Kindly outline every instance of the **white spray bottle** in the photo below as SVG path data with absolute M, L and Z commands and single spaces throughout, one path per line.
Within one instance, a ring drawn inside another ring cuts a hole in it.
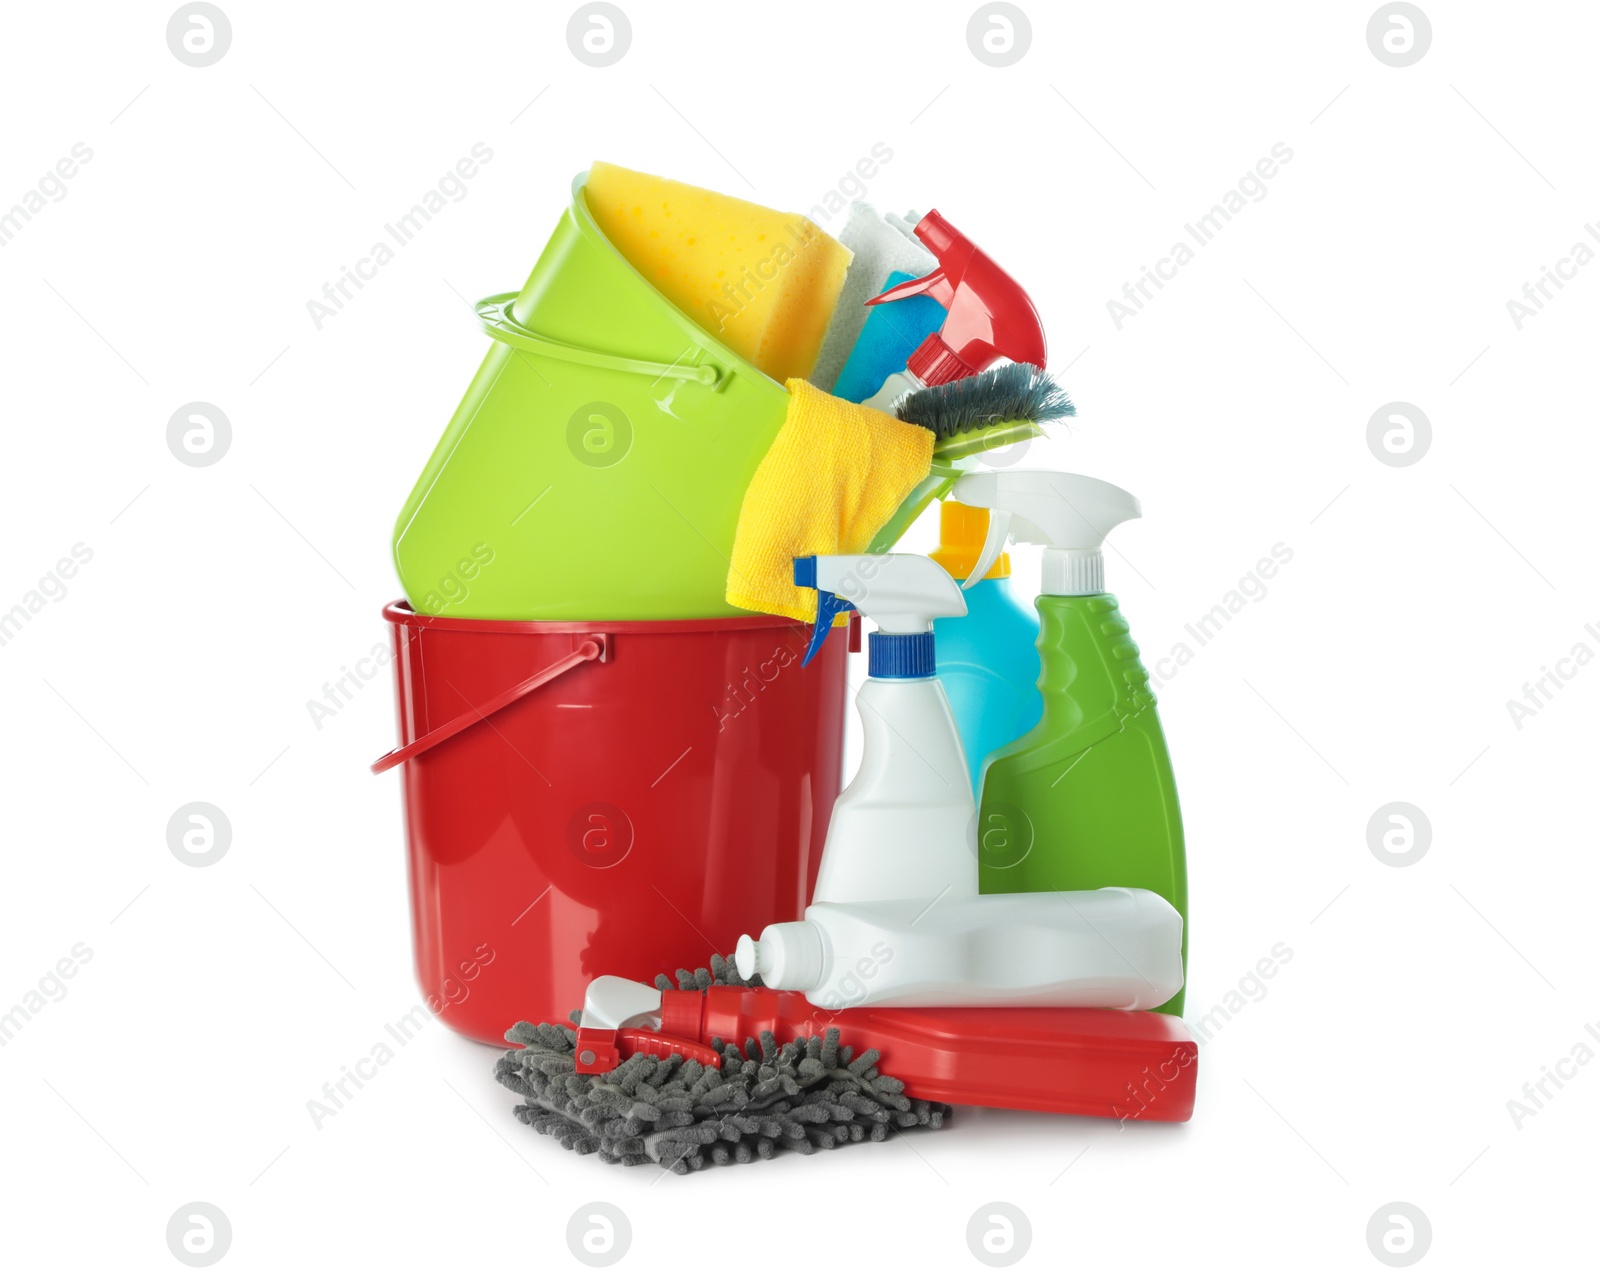
M 856 697 L 863 728 L 863 750 L 859 771 L 835 802 L 812 901 L 887 901 L 939 895 L 976 896 L 975 805 L 959 736 L 943 687 L 935 676 L 933 619 L 967 612 L 962 592 L 948 573 L 926 556 L 893 554 L 802 557 L 795 562 L 795 582 L 818 590 L 819 606 L 808 662 L 838 613 L 853 607 L 878 625 L 868 638 L 869 677 Z

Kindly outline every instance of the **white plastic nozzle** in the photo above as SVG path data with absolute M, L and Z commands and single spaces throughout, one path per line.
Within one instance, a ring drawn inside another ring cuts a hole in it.
M 969 587 L 984 577 L 1008 540 L 1045 545 L 1041 592 L 1056 595 L 1089 595 L 1105 591 L 1102 543 L 1112 527 L 1141 515 L 1140 502 L 1130 493 L 1108 482 L 1082 475 L 1050 471 L 974 472 L 958 479 L 951 494 L 959 503 L 991 509 L 988 533 L 981 555 L 962 587 Z
M 585 1028 L 612 1029 L 621 1027 L 640 1016 L 659 1016 L 663 996 L 659 989 L 618 976 L 604 975 L 591 981 L 586 991 L 580 1023 Z
M 804 920 L 767 925 L 758 941 L 746 934 L 738 939 L 735 954 L 735 968 L 746 979 L 758 973 L 768 988 L 809 990 L 818 983 L 823 973 L 824 953 L 821 937 L 814 925 Z
M 814 586 L 820 591 L 831 593 L 877 623 L 879 631 L 894 634 L 911 634 L 930 631 L 934 618 L 965 615 L 967 608 L 965 599 L 946 570 L 926 556 L 908 554 L 838 555 L 816 557 Z

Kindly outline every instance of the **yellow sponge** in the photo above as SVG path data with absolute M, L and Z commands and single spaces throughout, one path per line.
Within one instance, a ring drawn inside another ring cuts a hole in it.
M 681 310 L 766 374 L 780 382 L 810 376 L 851 261 L 851 252 L 803 216 L 783 214 L 728 196 L 598 161 L 591 166 L 585 189 L 588 206 L 601 230 L 636 269 Z

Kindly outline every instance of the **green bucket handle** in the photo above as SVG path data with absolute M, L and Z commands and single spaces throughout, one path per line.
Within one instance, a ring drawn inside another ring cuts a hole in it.
M 474 309 L 482 329 L 494 339 L 513 347 L 544 356 L 592 367 L 701 384 L 714 392 L 722 391 L 729 378 L 729 373 L 713 363 L 701 360 L 705 350 L 696 348 L 697 360 L 693 363 L 664 363 L 610 354 L 549 339 L 523 326 L 512 317 L 511 306 L 520 293 L 508 291 L 479 300 Z

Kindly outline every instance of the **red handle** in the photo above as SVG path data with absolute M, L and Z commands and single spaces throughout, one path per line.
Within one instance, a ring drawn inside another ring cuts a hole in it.
M 638 1053 L 663 1059 L 675 1053 L 700 1062 L 707 1067 L 720 1068 L 721 1057 L 713 1047 L 691 1039 L 641 1028 L 600 1029 L 580 1027 L 576 1033 L 574 1066 L 576 1073 L 595 1074 L 612 1071 L 624 1060 Z
M 373 773 L 382 773 L 436 746 L 502 709 L 534 690 L 586 661 L 606 660 L 610 645 L 610 635 L 599 634 L 586 638 L 574 651 L 478 706 L 471 706 L 469 710 L 407 744 L 389 752 L 370 766 Z

